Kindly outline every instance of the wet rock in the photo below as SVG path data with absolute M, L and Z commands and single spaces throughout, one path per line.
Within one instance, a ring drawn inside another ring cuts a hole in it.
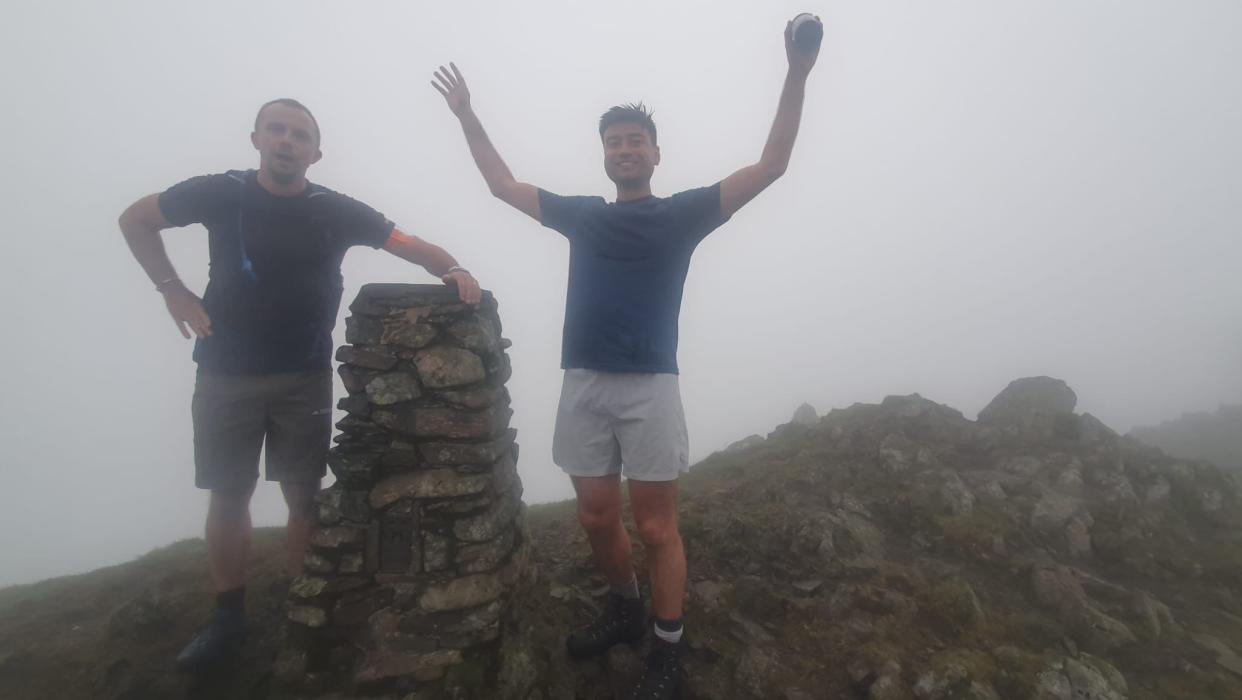
M 312 573 L 329 573 L 336 570 L 335 564 L 330 560 L 312 551 L 308 551 L 304 560 L 304 569 Z
M 956 579 L 940 583 L 932 588 L 925 603 L 924 611 L 937 629 L 957 633 L 977 627 L 984 619 L 984 610 L 973 588 L 964 580 Z
M 453 531 L 457 539 L 466 542 L 481 542 L 494 539 L 506 528 L 510 526 L 520 507 L 520 502 L 514 498 L 503 498 L 498 501 L 486 512 L 459 520 L 454 525 Z
M 369 523 L 371 515 L 371 510 L 367 502 L 367 495 L 365 491 L 346 489 L 342 483 L 338 483 L 319 492 L 315 497 L 320 523 L 324 525 L 334 525 L 339 523 L 343 520 L 363 524 Z
M 418 398 L 421 394 L 417 381 L 406 372 L 391 372 L 376 376 L 366 384 L 365 391 L 370 403 L 383 406 L 409 401 Z
M 973 511 L 975 503 L 975 496 L 958 475 L 950 470 L 942 473 L 943 481 L 938 491 L 939 499 L 944 509 L 956 516 L 963 516 L 968 515 Z
M 1049 608 L 1062 609 L 1068 606 L 1077 604 L 1086 599 L 1086 594 L 1079 580 L 1069 567 L 1058 565 L 1036 567 L 1032 573 L 1032 588 L 1039 603 Z
M 1098 653 L 1108 653 L 1120 647 L 1134 643 L 1137 639 L 1127 625 L 1092 606 L 1086 604 L 1075 607 L 1071 621 L 1076 638 L 1083 647 Z
M 1040 672 L 1036 678 L 1035 700 L 1127 700 L 1125 679 L 1112 666 L 1094 657 L 1083 655 L 1077 659 L 1069 658 L 1053 664 L 1051 668 Z
M 1030 516 L 1031 526 L 1038 530 L 1049 533 L 1063 531 L 1069 520 L 1079 512 L 1083 505 L 1080 499 L 1047 490 L 1035 505 Z
M 1238 676 L 1242 676 L 1242 660 L 1232 648 L 1222 640 L 1214 636 L 1202 633 L 1195 633 L 1190 636 L 1199 646 L 1215 654 L 1218 665 Z
M 899 677 L 885 675 L 878 678 L 868 689 L 868 700 L 910 700 L 914 697 L 911 692 L 904 684 Z
M 455 343 L 466 349 L 482 354 L 499 352 L 501 348 L 497 331 L 490 323 L 478 318 L 472 318 L 456 322 L 449 326 L 447 330 L 448 337 Z
M 348 526 L 319 527 L 312 535 L 311 544 L 315 546 L 330 549 L 349 547 L 360 547 L 363 543 L 366 531 L 361 528 Z
M 290 594 L 295 597 L 304 598 L 312 598 L 323 593 L 327 586 L 328 582 L 324 578 L 301 576 L 294 580 L 290 586 Z
M 930 451 L 914 442 L 901 433 L 893 433 L 886 436 L 880 444 L 878 451 L 878 458 L 881 468 L 890 474 L 900 473 L 908 470 L 915 466 L 927 466 L 931 464 L 933 459 Z
M 443 465 L 484 464 L 493 464 L 509 452 L 513 446 L 517 430 L 509 430 L 500 439 L 479 443 L 424 442 L 418 446 L 421 457 L 429 463 Z
M 467 545 L 460 547 L 457 553 L 456 562 L 460 570 L 465 573 L 480 573 L 494 570 L 502 564 L 513 550 L 516 543 L 516 536 L 513 530 L 509 529 L 491 541 L 473 545 Z
M 426 531 L 423 534 L 423 570 L 429 572 L 443 571 L 449 566 L 449 538 L 434 532 Z
M 373 420 L 379 425 L 407 435 L 422 438 L 439 438 L 487 440 L 499 437 L 506 428 L 511 410 L 502 405 L 479 411 L 469 411 L 447 408 L 416 407 L 398 411 L 378 410 L 373 412 Z
M 708 610 L 715 610 L 720 606 L 726 587 L 719 581 L 706 580 L 694 582 L 690 587 L 690 591 L 693 598 L 698 600 L 703 607 Z
M 343 363 L 363 368 L 379 370 L 388 370 L 394 368 L 397 362 L 397 358 L 377 351 L 343 345 L 336 353 L 336 360 Z
M 425 386 L 436 389 L 461 386 L 485 380 L 486 375 L 481 358 L 471 351 L 451 346 L 438 346 L 418 352 L 414 359 L 420 379 Z
M 1066 525 L 1065 532 L 1067 551 L 1070 557 L 1078 559 L 1085 559 L 1091 557 L 1092 549 L 1089 527 L 1084 518 L 1075 518 Z
M 466 388 L 437 390 L 434 395 L 438 398 L 449 403 L 470 409 L 483 409 L 496 403 L 506 396 L 504 388 L 488 384 L 477 384 Z
M 480 574 L 456 579 L 445 584 L 430 586 L 419 599 L 419 607 L 426 612 L 439 612 L 464 609 L 492 602 L 498 598 L 503 591 L 503 585 L 497 576 L 489 574 Z
M 295 605 L 290 607 L 287 614 L 289 620 L 296 623 L 312 628 L 320 628 L 327 624 L 327 613 L 323 610 L 316 607 Z
M 970 675 L 966 668 L 958 664 L 946 664 L 943 668 L 928 670 L 921 674 L 913 687 L 913 693 L 918 700 L 947 700 L 955 694 L 962 692 L 969 685 Z
M 403 498 L 413 498 L 418 499 L 466 496 L 482 493 L 490 484 L 490 476 L 481 474 L 463 475 L 451 469 L 434 469 L 395 475 L 387 478 L 377 484 L 370 494 L 369 499 L 372 508 L 378 510 L 382 509 Z

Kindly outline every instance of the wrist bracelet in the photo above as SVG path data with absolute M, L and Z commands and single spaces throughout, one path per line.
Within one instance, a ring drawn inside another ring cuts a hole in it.
M 165 287 L 170 284 L 176 282 L 180 282 L 179 277 L 174 276 L 159 282 L 155 284 L 155 290 L 161 293 L 165 291 Z
M 445 272 L 442 276 L 446 276 L 455 272 L 463 272 L 469 275 L 470 273 L 466 268 L 459 266 L 454 266 Z

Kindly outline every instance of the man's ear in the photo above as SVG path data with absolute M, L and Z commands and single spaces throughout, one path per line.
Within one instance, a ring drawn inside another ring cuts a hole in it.
M 257 150 L 259 150 L 259 147 L 257 137 L 257 132 L 252 132 L 250 135 L 250 139 L 253 147 Z
M 310 161 L 311 165 L 317 163 L 322 157 L 322 151 L 317 147 L 313 156 Z
M 655 156 L 654 160 L 653 165 L 658 165 L 660 162 L 660 150 L 658 146 L 654 147 Z

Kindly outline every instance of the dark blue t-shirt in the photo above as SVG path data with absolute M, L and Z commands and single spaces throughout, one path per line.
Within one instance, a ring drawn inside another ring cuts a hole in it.
M 653 196 L 627 202 L 607 203 L 603 198 L 582 196 L 566 197 L 539 190 L 541 223 L 565 235 L 570 243 L 569 276 L 562 350 L 562 367 L 590 369 L 609 372 L 677 373 L 678 319 L 689 262 L 694 249 L 703 238 L 725 221 L 721 210 L 720 189 L 718 184 L 661 198 Z
M 298 196 L 282 197 L 270 194 L 258 184 L 256 171 L 231 171 L 192 178 L 171 187 L 159 196 L 159 206 L 165 218 L 175 227 L 201 222 L 209 232 L 210 275 L 202 301 L 212 323 L 212 334 L 195 342 L 194 358 L 201 368 L 228 373 L 266 374 L 331 368 L 332 334 L 342 295 L 341 263 L 347 248 L 359 244 L 379 247 L 385 244 L 394 224 L 369 206 L 321 186 L 311 184 Z

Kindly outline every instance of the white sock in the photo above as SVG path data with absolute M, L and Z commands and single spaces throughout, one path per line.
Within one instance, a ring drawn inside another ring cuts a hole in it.
M 676 629 L 670 631 L 661 627 L 661 621 L 657 621 L 654 625 L 653 629 L 656 636 L 663 641 L 673 644 L 678 643 L 682 638 L 684 630 L 684 625 L 679 622 L 676 623 Z

